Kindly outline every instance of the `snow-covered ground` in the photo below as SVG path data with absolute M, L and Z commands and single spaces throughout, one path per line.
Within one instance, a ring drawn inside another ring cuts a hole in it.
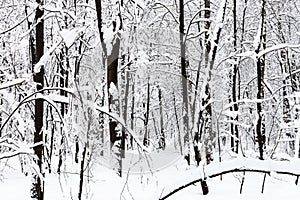
M 85 177 L 85 184 L 82 199 L 92 199 L 97 200 L 101 199 L 114 200 L 120 199 L 137 200 L 153 200 L 158 199 L 177 188 L 201 177 L 200 168 L 193 166 L 187 166 L 182 158 L 166 168 L 152 173 L 148 172 L 143 174 L 131 173 L 124 173 L 122 178 L 118 177 L 113 170 L 97 164 L 90 174 L 90 177 Z M 264 188 L 264 194 L 261 193 L 263 182 L 264 174 L 251 172 L 246 172 L 243 187 L 242 194 L 240 194 L 240 190 L 243 173 L 232 173 L 224 175 L 222 177 L 217 177 L 207 180 L 209 188 L 209 194 L 205 196 L 202 195 L 202 191 L 199 183 L 188 187 L 167 198 L 175 200 L 187 199 L 192 200 L 196 199 L 211 200 L 238 200 L 242 199 L 247 200 L 260 199 L 264 200 L 287 199 L 297 199 L 300 195 L 300 185 L 295 185 L 296 177 L 271 173 L 271 176 L 267 175 Z M 17 161 L 12 159 L 10 163 L 11 168 L 7 168 L 2 173 L 0 185 L 0 189 L 1 199 L 8 200 L 25 200 L 30 199 L 30 187 L 31 183 L 30 176 L 23 175 L 20 171 Z M 51 200 L 78 199 L 79 175 L 70 171 L 67 173 L 63 173 L 59 176 L 54 173 L 46 176 L 45 195 L 45 200 Z M 290 163 L 295 165 L 297 163 Z

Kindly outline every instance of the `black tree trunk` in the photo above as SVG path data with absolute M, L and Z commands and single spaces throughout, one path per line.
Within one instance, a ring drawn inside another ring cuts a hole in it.
M 37 6 L 35 18 L 35 21 L 42 20 L 36 26 L 36 32 L 35 39 L 36 43 L 35 53 L 33 61 L 33 65 L 37 64 L 37 63 L 44 54 L 44 22 L 42 18 L 43 17 L 44 11 Z M 43 124 L 43 117 L 44 107 L 42 99 L 36 99 L 34 108 L 35 112 L 35 124 L 34 143 L 43 143 L 43 130 L 42 132 Z M 44 200 L 44 182 L 42 178 L 36 173 L 33 178 L 34 178 L 32 189 L 32 198 L 38 200 Z M 39 144 L 34 147 L 34 151 L 37 158 L 36 162 L 38 166 L 40 174 L 43 175 L 43 148 L 44 148 L 43 144 Z M 41 66 L 40 71 L 34 74 L 34 80 L 37 84 L 37 91 L 43 89 L 44 83 L 44 66 Z M 37 3 L 42 6 L 44 2 L 41 0 L 36 0 Z

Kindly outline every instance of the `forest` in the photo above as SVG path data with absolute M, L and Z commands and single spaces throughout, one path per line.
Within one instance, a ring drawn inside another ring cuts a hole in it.
M 296 0 L 18 0 L 0 0 L 0 199 L 29 199 L 38 200 L 61 199 L 155 200 L 174 199 L 296 199 L 300 194 L 298 182 L 300 174 L 300 2 Z

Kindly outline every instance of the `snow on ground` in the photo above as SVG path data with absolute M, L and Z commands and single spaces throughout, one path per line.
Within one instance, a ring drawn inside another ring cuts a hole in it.
M 187 166 L 184 160 L 180 159 L 170 166 L 154 173 L 148 172 L 144 174 L 130 173 L 121 178 L 115 175 L 114 171 L 98 164 L 93 170 L 90 176 L 93 176 L 89 180 L 89 186 L 86 186 L 87 177 L 86 176 L 82 199 L 92 199 L 97 200 L 101 199 L 114 200 L 124 199 L 133 200 L 156 200 L 177 188 L 194 180 L 200 178 L 200 169 L 193 166 Z M 243 173 L 234 173 L 223 175 L 222 180 L 218 177 L 207 180 L 209 188 L 209 194 L 205 196 L 202 195 L 202 191 L 199 183 L 188 187 L 167 198 L 173 200 L 189 199 L 190 200 L 198 199 L 209 200 L 238 200 L 242 199 L 247 200 L 259 199 L 263 200 L 286 199 L 295 199 L 300 196 L 300 185 L 295 185 L 296 177 L 271 173 L 271 176 L 267 175 L 266 178 L 264 193 L 261 193 L 264 175 L 260 173 L 246 172 L 245 177 L 242 194 L 240 194 L 240 189 Z M 30 199 L 29 190 L 30 192 L 30 177 L 21 174 L 17 162 L 17 158 L 9 164 L 14 167 L 8 168 L 1 172 L 0 183 L 0 189 L 1 199 L 10 200 L 25 200 Z M 54 173 L 47 175 L 45 189 L 45 200 L 54 200 L 77 199 L 79 183 L 79 176 L 74 169 L 74 175 L 71 170 L 67 173 L 63 173 L 60 177 Z M 297 163 L 290 162 L 292 165 Z

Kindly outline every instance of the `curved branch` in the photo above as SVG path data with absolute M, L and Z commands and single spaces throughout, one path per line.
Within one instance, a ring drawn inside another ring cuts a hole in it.
M 154 5 L 160 5 L 164 7 L 171 15 L 177 24 L 179 24 L 178 20 L 177 19 L 171 11 L 167 6 L 160 2 L 155 2 Z
M 66 89 L 62 88 L 44 88 L 44 89 L 37 91 L 24 98 L 18 105 L 9 115 L 7 119 L 5 120 L 0 129 L 0 133 L 1 133 L 3 129 L 8 122 L 16 111 L 25 103 L 26 103 L 35 99 L 35 98 L 32 98 L 33 96 L 47 90 L 64 90 L 69 93 L 74 94 L 72 93 Z M 47 101 L 49 104 L 53 106 L 49 101 Z M 58 110 L 56 111 L 60 114 Z M 63 121 L 61 117 L 60 115 L 61 120 Z M 30 99 L 31 97 L 32 99 Z
M 195 18 L 199 15 L 200 12 L 205 11 L 207 11 L 214 12 L 210 9 L 205 8 L 201 9 L 192 17 L 190 21 L 187 29 L 186 34 L 184 41 L 184 43 L 186 43 L 187 37 L 188 34 L 191 27 L 191 25 L 195 22 L 193 22 Z M 203 31 L 207 31 L 209 30 L 205 30 Z

